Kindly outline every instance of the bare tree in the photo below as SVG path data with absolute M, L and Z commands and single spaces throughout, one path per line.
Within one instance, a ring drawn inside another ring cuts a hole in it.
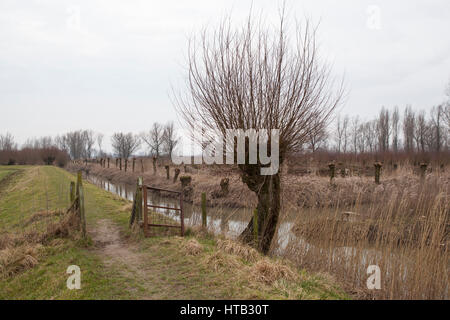
M 306 143 L 308 147 L 313 153 L 320 148 L 322 148 L 326 146 L 328 135 L 326 127 L 326 123 L 318 123 L 316 122 L 321 120 L 319 119 L 312 119 L 311 123 L 310 124 L 311 128 L 312 129 L 308 130 Z
M 84 132 L 83 130 L 84 149 L 84 151 L 83 156 L 86 158 L 91 159 L 93 155 L 94 147 L 96 140 L 95 133 L 91 130 L 85 130 Z
M 366 122 L 364 125 L 364 133 L 365 143 L 370 152 L 375 152 L 376 150 L 377 133 L 376 130 L 376 121 L 372 121 Z
M 129 158 L 140 146 L 141 142 L 138 136 L 132 134 L 131 132 L 126 134 L 121 132 L 117 132 L 119 133 L 114 133 L 111 139 L 113 149 L 116 156 L 122 158 Z
M 426 112 L 422 111 L 418 113 L 413 129 L 414 131 L 414 139 L 416 143 L 417 149 L 418 151 L 425 152 L 426 141 L 427 141 L 429 133 L 429 127 L 425 117 L 425 113 Z
M 398 138 L 399 130 L 399 121 L 400 119 L 398 107 L 396 106 L 394 109 L 394 110 L 391 117 L 391 122 L 392 130 L 391 128 L 392 134 L 392 147 L 394 152 L 398 152 L 399 146 L 399 136 Z
M 319 59 L 315 38 L 316 30 L 307 20 L 303 28 L 296 27 L 296 41 L 293 45 L 287 29 L 289 25 L 283 10 L 277 27 L 272 29 L 261 20 L 256 22 L 250 17 L 242 28 L 234 29 L 229 19 L 224 21 L 217 29 L 210 33 L 205 28 L 199 42 L 191 41 L 188 52 L 187 94 L 175 96 L 176 108 L 189 127 L 201 122 L 205 138 L 215 140 L 218 134 L 226 137 L 227 129 L 260 130 L 278 129 L 280 133 L 279 142 L 279 163 L 282 164 L 288 153 L 298 150 L 307 141 L 312 119 L 320 126 L 329 121 L 331 115 L 341 100 L 343 92 L 342 85 L 334 92 L 334 82 L 330 76 L 330 68 Z M 256 246 L 264 253 L 268 252 L 276 229 L 280 211 L 280 197 L 281 187 L 280 172 L 270 175 L 261 175 L 261 168 L 265 167 L 258 158 L 257 164 L 237 164 L 244 182 L 258 197 L 258 242 Z M 241 235 L 241 239 L 248 243 L 253 242 L 253 217 Z M 250 157 L 249 143 L 245 143 L 246 160 Z M 236 150 L 236 144 L 225 146 Z M 267 144 L 271 146 L 274 142 L 269 138 Z
M 434 142 L 433 143 L 433 149 L 438 152 L 440 152 L 442 148 L 443 140 L 443 122 L 442 124 L 443 109 L 442 105 L 438 105 L 438 106 L 432 108 L 430 114 L 431 118 L 432 132 Z
M 348 123 L 349 122 L 345 120 L 349 118 L 347 116 L 343 119 L 341 119 L 340 114 L 337 118 L 336 128 L 335 133 L 335 139 L 337 151 L 339 153 L 344 150 L 343 149 L 344 138 L 346 131 L 346 127 Z
M 179 141 L 179 138 L 177 137 L 173 121 L 167 123 L 164 127 L 162 138 L 162 143 L 163 151 L 169 155 L 169 157 L 172 157 L 172 153 L 177 145 Z
M 390 123 L 390 117 L 389 110 L 382 107 L 382 108 L 379 115 L 378 122 L 378 131 L 379 149 L 380 151 L 385 152 L 389 150 L 389 146 L 391 130 Z
M 104 153 L 102 148 L 103 144 L 104 135 L 102 133 L 98 133 L 96 137 L 97 144 L 98 148 L 98 155 L 101 157 L 103 157 Z
M 412 106 L 406 106 L 404 113 L 403 122 L 404 150 L 408 152 L 410 152 L 414 151 L 415 123 L 415 116 L 414 112 L 411 107 Z
M 360 117 L 356 116 L 352 119 L 351 124 L 351 140 L 354 154 L 355 152 L 355 155 L 358 151 L 358 142 L 360 133 L 360 129 L 359 118 Z
M 0 135 L 0 151 L 9 151 L 13 150 L 17 148 L 17 144 L 15 143 L 14 138 L 11 134 L 7 132 L 6 134 L 2 135 Z
M 366 140 L 365 133 L 366 135 L 365 127 L 365 123 L 361 123 L 358 128 L 357 141 L 356 139 L 358 150 L 361 154 L 362 153 L 366 152 Z
M 141 137 L 144 142 L 146 143 L 150 150 L 151 154 L 152 154 L 159 158 L 160 155 L 162 151 L 163 141 L 163 137 L 164 129 L 162 125 L 156 122 L 154 122 L 151 130 L 147 132 L 141 133 Z
M 346 115 L 342 123 L 342 144 L 343 152 L 345 153 L 347 152 L 349 135 L 349 130 L 348 130 L 350 119 L 348 115 Z
M 450 129 L 450 82 L 449 82 L 445 92 L 446 96 L 445 106 L 444 111 L 444 116 L 447 123 L 447 129 Z
M 69 132 L 57 138 L 57 143 L 62 150 L 67 150 L 70 155 L 71 159 L 78 159 L 82 158 L 86 156 L 86 136 L 85 131 L 79 130 L 75 131 Z

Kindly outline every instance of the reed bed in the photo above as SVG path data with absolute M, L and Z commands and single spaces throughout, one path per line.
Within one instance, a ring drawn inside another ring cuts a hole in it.
M 371 193 L 372 200 L 361 204 L 361 199 L 367 199 L 367 194 L 356 197 L 354 205 L 344 205 L 338 201 L 331 207 L 297 211 L 291 234 L 282 255 L 310 270 L 323 271 L 333 274 L 348 290 L 360 298 L 391 299 L 448 299 L 449 279 L 449 214 L 450 206 L 448 184 L 443 184 L 441 177 L 430 175 L 417 187 L 405 186 L 395 192 L 386 187 L 383 191 Z M 368 276 L 367 269 L 369 265 L 377 265 L 381 271 L 381 290 L 368 290 L 366 284 Z M 339 193 L 338 185 L 335 192 Z

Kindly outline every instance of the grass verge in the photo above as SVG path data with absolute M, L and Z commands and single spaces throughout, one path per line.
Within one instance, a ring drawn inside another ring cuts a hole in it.
M 33 248 L 33 262 L 11 274 L 3 274 L 0 278 L 0 299 L 345 299 L 349 297 L 328 276 L 321 274 L 312 275 L 283 261 L 264 257 L 246 247 L 225 239 L 219 239 L 203 232 L 192 232 L 186 237 L 155 237 L 143 239 L 139 232 L 133 232 L 127 227 L 132 203 L 84 181 L 86 200 L 85 206 L 89 237 L 94 237 L 85 241 L 69 238 L 56 238 Z M 0 198 L 0 234 L 3 238 L 42 232 L 51 223 L 60 220 L 59 213 L 69 206 L 69 182 L 76 180 L 73 175 L 58 167 L 24 167 L 22 173 L 9 183 Z M 81 290 L 69 290 L 66 286 L 68 275 L 65 270 L 71 265 L 78 265 L 81 270 Z M 112 229 L 106 232 L 106 241 L 101 243 L 94 240 L 100 225 L 106 221 Z M 15 249 L 6 241 L 0 243 L 0 257 L 11 253 Z M 117 239 L 107 240 L 116 230 L 119 235 Z M 20 245 L 32 245 L 25 242 Z

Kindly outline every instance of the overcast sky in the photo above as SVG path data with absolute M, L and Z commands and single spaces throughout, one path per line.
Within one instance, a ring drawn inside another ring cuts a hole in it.
M 110 135 L 115 131 L 138 132 L 149 128 L 154 121 L 164 122 L 177 119 L 170 99 L 171 85 L 177 86 L 182 80 L 188 38 L 206 24 L 214 27 L 227 12 L 238 22 L 249 12 L 252 2 L 244 0 L 134 1 L 96 0 L 83 1 L 39 0 L 31 1 L 1 0 L 0 5 L 0 133 L 11 132 L 21 144 L 29 137 L 52 135 L 78 129 L 90 129 Z M 374 116 L 382 106 L 392 107 L 410 104 L 417 109 L 429 109 L 443 100 L 445 87 L 450 78 L 450 0 L 413 1 L 315 0 L 308 1 L 292 0 L 287 2 L 290 14 L 299 18 L 307 16 L 320 23 L 319 34 L 321 54 L 333 62 L 335 75 L 345 75 L 349 95 L 342 112 L 368 119 Z M 263 11 L 269 21 L 276 18 L 279 2 L 253 0 L 253 12 Z

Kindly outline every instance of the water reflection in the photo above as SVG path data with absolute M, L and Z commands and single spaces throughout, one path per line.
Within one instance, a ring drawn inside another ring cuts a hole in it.
M 222 234 L 230 238 L 234 239 L 242 233 L 250 220 L 252 214 L 252 210 L 247 208 L 227 208 L 215 207 L 213 208 L 208 208 L 208 214 L 207 221 L 208 229 L 216 234 Z M 287 215 L 281 220 L 274 240 L 273 253 L 279 256 L 283 256 L 288 248 L 291 250 L 294 249 L 305 254 L 310 250 L 322 250 L 294 234 L 292 230 L 297 212 L 294 211 Z M 132 201 L 136 187 L 135 186 L 121 183 L 112 183 L 100 177 L 89 175 L 87 178 L 90 182 L 110 192 Z M 201 207 L 188 203 L 183 203 L 185 226 L 196 226 L 201 225 Z M 179 208 L 179 200 L 177 199 L 162 195 L 158 192 L 152 192 L 148 191 L 149 204 L 159 206 Z M 346 247 L 337 248 L 331 252 L 331 259 L 343 256 L 351 256 L 354 248 Z M 180 221 L 179 211 L 175 210 L 156 208 L 151 209 L 177 221 Z M 363 254 L 361 263 L 366 264 L 369 256 L 374 252 L 367 251 Z M 323 251 L 324 255 L 330 253 Z
M 252 211 L 246 208 L 233 209 L 216 207 L 214 208 L 208 208 L 208 229 L 217 234 L 223 234 L 228 237 L 235 238 L 244 230 L 251 217 Z M 102 178 L 91 175 L 88 175 L 87 180 L 103 189 L 118 195 L 131 201 L 133 200 L 136 186 L 120 183 L 112 183 Z M 179 208 L 179 199 L 162 195 L 158 192 L 153 192 L 149 190 L 148 195 L 148 201 L 150 205 L 166 207 Z M 184 221 L 186 226 L 193 226 L 201 224 L 201 208 L 197 206 L 187 202 L 183 203 L 184 213 Z M 155 211 L 177 221 L 180 221 L 179 211 L 175 210 L 158 208 L 151 208 Z

